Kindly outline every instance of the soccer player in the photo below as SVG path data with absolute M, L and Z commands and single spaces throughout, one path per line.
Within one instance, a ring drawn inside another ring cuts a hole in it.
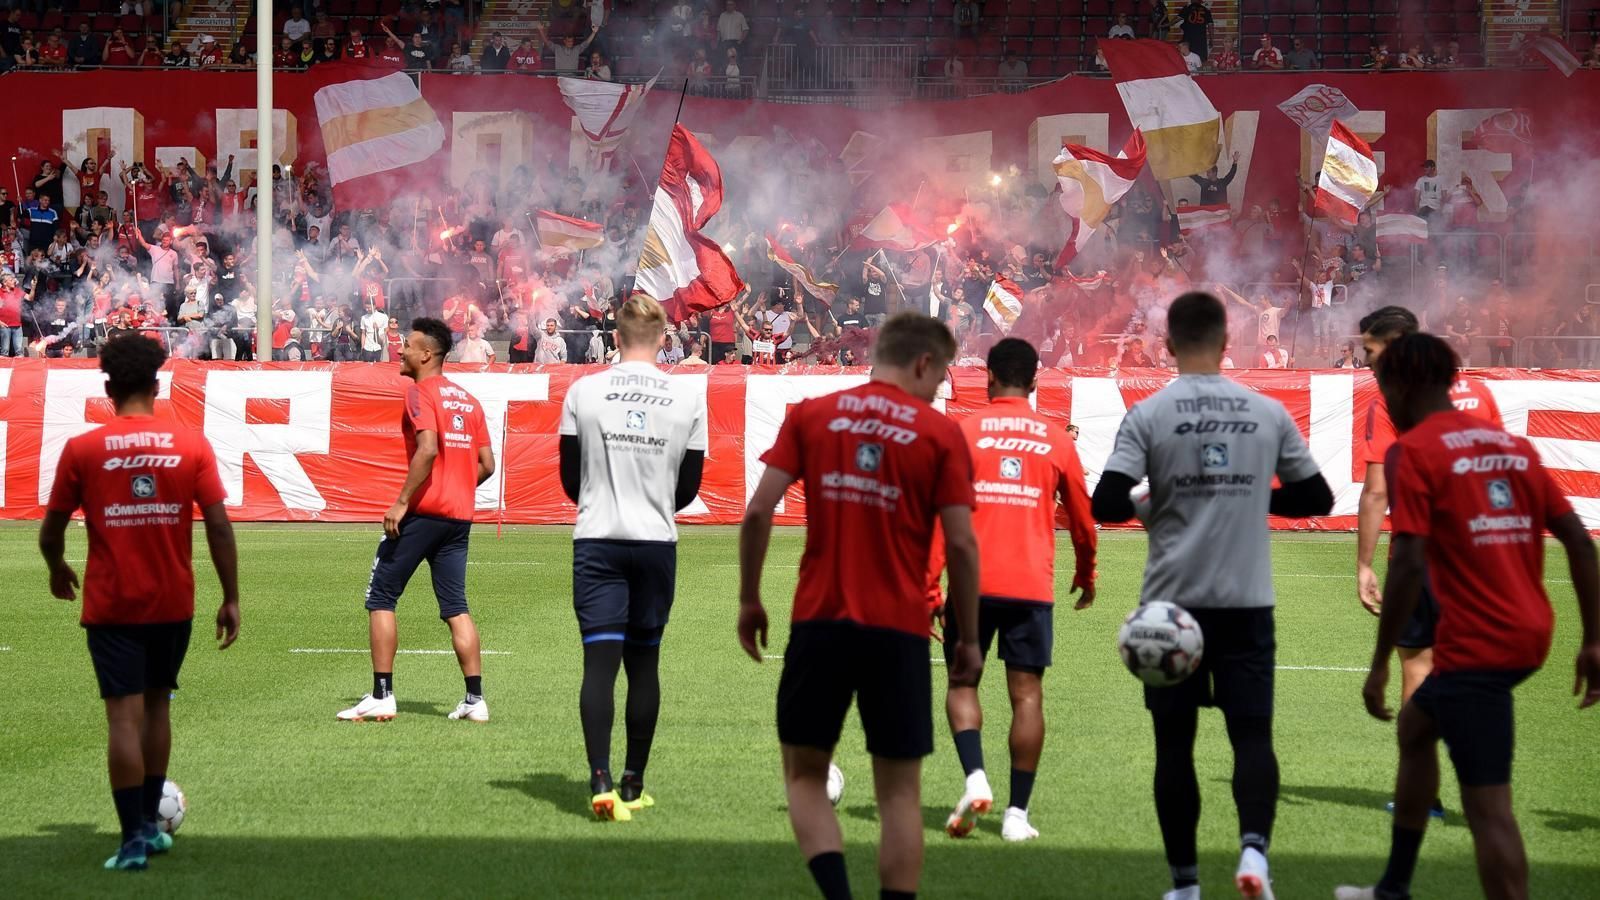
M 194 610 L 195 579 L 192 567 L 193 508 L 201 507 L 211 557 L 221 583 L 223 599 L 216 617 L 218 649 L 227 649 L 238 637 L 240 621 L 236 549 L 213 449 L 200 434 L 154 416 L 159 371 L 167 355 L 158 342 L 136 334 L 109 340 L 98 356 L 117 419 L 69 441 L 63 450 L 38 542 L 48 567 L 52 596 L 74 601 L 80 579 L 65 559 L 65 532 L 75 510 L 83 509 L 88 533 L 88 561 L 84 576 L 81 621 L 107 714 L 109 775 L 121 833 L 121 848 L 105 864 L 106 869 L 143 870 L 150 855 L 168 852 L 174 840 L 155 825 L 171 750 L 170 699 L 189 644 Z
M 1028 399 L 1035 389 L 1039 356 L 1023 339 L 1006 338 L 994 344 L 987 356 L 989 408 L 960 423 L 975 466 L 976 509 L 972 517 L 980 554 L 979 647 L 985 655 L 998 634 L 1012 710 L 1010 799 L 1002 821 L 1002 838 L 1020 842 L 1039 836 L 1028 820 L 1028 806 L 1043 745 L 1042 675 L 1052 662 L 1056 499 L 1065 510 L 1077 562 L 1071 588 L 1082 591 L 1074 608 L 1082 611 L 1093 604 L 1097 540 L 1083 470 L 1071 437 L 1061 428 L 1033 410 Z M 993 795 L 984 768 L 980 729 L 984 720 L 975 686 L 949 689 L 945 705 L 959 760 L 966 774 L 967 789 L 946 824 L 952 837 L 965 837 L 992 805 Z M 936 542 L 931 576 L 936 580 L 942 565 L 942 555 Z M 959 625 L 953 621 L 945 627 L 946 640 L 959 638 Z M 932 590 L 937 604 L 937 581 Z
M 957 622 L 948 674 L 951 687 L 975 687 L 982 667 L 977 612 L 978 558 L 971 517 L 974 501 L 971 457 L 959 427 L 931 405 L 958 347 L 946 325 L 909 311 L 884 323 L 874 345 L 871 380 L 864 385 L 800 403 L 788 412 L 773 447 L 761 459 L 768 465 L 747 507 L 740 534 L 740 642 L 747 654 L 760 663 L 769 625 L 759 592 L 775 507 L 792 483 L 803 480 L 808 525 L 777 699 L 777 720 L 790 818 L 801 850 L 825 899 L 850 897 L 839 824 L 825 790 L 830 761 L 851 702 L 856 699 L 873 767 L 881 834 L 878 863 L 882 898 L 913 898 L 919 882 L 923 853 L 920 762 L 933 748 L 927 573 L 936 520 L 942 526 L 949 574 L 949 617 Z
M 1336 889 L 1339 900 L 1398 900 L 1406 897 L 1439 781 L 1437 743 L 1443 738 L 1461 786 L 1463 807 L 1474 841 L 1481 886 L 1489 900 L 1522 900 L 1528 896 L 1528 873 L 1522 838 L 1512 810 L 1510 783 L 1513 752 L 1513 690 L 1544 663 L 1552 643 L 1553 613 L 1543 587 L 1544 534 L 1547 529 L 1563 544 L 1578 600 L 1582 632 L 1573 693 L 1582 693 L 1581 709 L 1600 703 L 1600 568 L 1586 528 L 1547 473 L 1530 443 L 1453 406 L 1458 363 L 1447 343 L 1432 335 L 1410 334 L 1388 344 L 1374 370 L 1400 438 L 1390 449 L 1385 464 L 1394 536 L 1372 666 L 1362 694 L 1369 714 L 1386 721 L 1393 717 L 1386 705 L 1390 655 L 1430 577 L 1440 605 L 1432 671 L 1400 710 L 1398 728 L 1400 758 L 1390 856 L 1382 878 L 1375 887 Z
M 366 594 L 373 673 L 373 689 L 355 705 L 336 714 L 339 721 L 392 721 L 397 710 L 392 671 L 398 640 L 395 613 L 396 604 L 422 560 L 427 560 L 440 615 L 450 629 L 453 647 L 465 681 L 465 697 L 446 718 L 481 723 L 489 722 L 489 710 L 483 694 L 479 637 L 466 600 L 466 567 L 476 488 L 495 472 L 495 462 L 481 406 L 473 396 L 443 376 L 443 365 L 453 343 L 449 329 L 440 319 L 416 318 L 401 353 L 400 373 L 414 382 L 405 392 L 401 422 L 409 466 L 401 491 L 383 521 L 385 537 L 378 546 Z
M 1103 522 L 1124 522 L 1139 514 L 1148 532 L 1149 548 L 1141 601 L 1167 600 L 1188 609 L 1202 629 L 1206 648 L 1198 671 L 1177 686 L 1145 689 L 1145 703 L 1152 716 L 1155 740 L 1154 798 L 1174 887 L 1164 900 L 1196 900 L 1199 896 L 1196 837 L 1201 801 L 1193 758 L 1200 706 L 1221 709 L 1234 755 L 1232 786 L 1239 819 L 1241 854 L 1235 882 L 1244 898 L 1272 898 L 1267 856 L 1279 790 L 1279 771 L 1272 744 L 1275 643 L 1268 514 L 1295 517 L 1325 515 L 1334 498 L 1293 421 L 1281 405 L 1220 375 L 1228 325 L 1221 302 L 1207 293 L 1187 293 L 1176 299 L 1169 310 L 1167 346 L 1178 366 L 1179 378 L 1128 412 L 1092 501 L 1093 516 Z M 1130 492 L 1148 475 L 1150 496 L 1136 507 Z M 1270 488 L 1275 475 L 1283 486 Z
M 1376 617 L 1381 612 L 1381 594 L 1372 563 L 1389 504 L 1383 465 L 1386 453 L 1397 437 L 1382 395 L 1373 400 L 1367 411 L 1363 443 L 1359 451 L 1366 467 L 1358 509 L 1357 582 L 1359 602 Z M 1396 644 L 1401 663 L 1401 704 L 1411 696 L 1432 668 L 1432 649 L 1438 614 L 1438 605 L 1425 579 L 1423 593 Z M 1410 310 L 1390 305 L 1367 315 L 1359 323 L 1368 366 L 1374 366 L 1390 342 L 1418 330 L 1418 320 Z M 1461 377 L 1451 389 L 1451 398 L 1459 411 L 1478 416 L 1496 427 L 1502 427 L 1500 412 L 1492 395 L 1481 382 Z M 1445 816 L 1442 802 L 1436 797 L 1429 813 L 1438 818 Z
M 573 592 L 584 658 L 579 710 L 589 764 L 592 810 L 602 820 L 625 821 L 655 801 L 644 792 L 644 773 L 651 751 L 660 707 L 659 648 L 674 599 L 677 531 L 674 514 L 692 502 L 698 493 L 708 441 L 705 393 L 693 382 L 661 372 L 655 364 L 666 330 L 666 316 L 660 302 L 641 293 L 629 299 L 616 314 L 619 362 L 608 370 L 574 381 L 563 402 L 559 445 L 560 477 L 565 494 L 578 506 L 573 548 Z M 627 750 L 621 781 L 613 782 L 610 760 L 617 674 L 625 667 L 628 681 L 625 715 Z

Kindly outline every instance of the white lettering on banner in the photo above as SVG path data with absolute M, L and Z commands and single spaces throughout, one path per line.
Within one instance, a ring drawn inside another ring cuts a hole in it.
M 534 142 L 535 128 L 534 118 L 527 113 L 516 111 L 491 111 L 487 112 L 455 112 L 451 114 L 452 139 L 450 146 L 450 184 L 462 187 L 475 172 L 488 171 L 498 183 L 505 184 L 512 180 L 514 170 L 522 161 L 537 158 L 539 154 Z M 538 131 L 550 131 L 548 125 L 541 120 Z M 581 153 L 569 158 L 582 159 Z
M 62 146 L 67 159 L 78 166 L 84 158 L 98 156 L 90 151 L 103 137 L 114 154 L 112 170 L 116 172 L 122 165 L 145 160 L 144 118 L 136 109 L 119 107 L 93 107 L 63 110 L 61 114 Z M 112 209 L 125 210 L 125 188 L 118 177 L 102 178 L 101 189 L 107 191 Z M 64 178 L 62 184 L 67 206 L 74 207 L 80 190 L 77 178 Z
M 1113 450 L 1117 433 L 1127 412 L 1127 408 L 1116 380 L 1109 378 L 1072 377 L 1070 385 L 1071 408 L 1069 421 L 1080 429 L 1076 447 L 1085 471 L 1088 487 L 1091 493 L 1098 483 Z
M 1600 473 L 1600 442 L 1561 438 L 1528 436 L 1529 412 L 1539 410 L 1593 414 L 1600 413 L 1600 382 L 1541 380 L 1484 380 L 1500 409 L 1505 429 L 1508 433 L 1527 437 L 1540 456 L 1542 464 L 1550 469 L 1594 473 Z M 1600 498 L 1569 496 L 1569 500 L 1588 529 L 1600 528 Z
M 0 508 L 4 507 L 6 502 L 5 489 L 6 475 L 10 472 L 7 466 L 8 426 L 8 421 L 0 419 Z M 12 369 L 0 369 L 0 398 L 8 397 Z
M 1102 113 L 1072 113 L 1037 117 L 1030 123 L 1028 134 L 1028 152 L 1029 170 L 1035 182 L 1051 190 L 1057 184 L 1053 163 L 1065 144 L 1071 143 L 1106 152 L 1109 141 L 1108 131 L 1109 115 Z
M 1334 496 L 1332 515 L 1353 515 L 1358 512 L 1361 486 L 1353 481 L 1354 376 L 1350 374 L 1312 375 L 1310 379 L 1310 416 L 1308 444 L 1313 458 L 1320 469 Z
M 40 451 L 37 501 L 42 506 L 48 503 L 60 457 L 67 442 L 72 438 L 99 427 L 87 421 L 87 401 L 105 398 L 105 375 L 97 369 L 50 369 L 45 376 L 45 391 Z M 172 374 L 170 370 L 158 373 L 158 400 L 169 400 Z
M 204 173 L 207 160 L 198 148 L 191 146 L 157 146 L 153 154 L 156 167 L 174 171 L 180 161 L 186 162 L 189 166 L 197 172 Z
M 204 394 L 204 434 L 213 446 L 229 506 L 244 504 L 244 457 L 248 454 L 278 493 L 286 509 L 321 512 L 328 504 L 295 455 L 301 453 L 326 454 L 330 453 L 333 374 L 328 371 L 207 371 Z M 288 422 L 281 424 L 248 424 L 245 406 L 250 399 L 288 401 Z
M 235 156 L 233 178 L 240 191 L 261 180 L 255 176 L 260 169 L 257 110 L 253 108 L 220 109 L 216 110 L 216 159 L 219 178 L 227 168 L 227 156 Z M 272 120 L 274 155 L 271 164 L 293 164 L 297 159 L 299 143 L 297 118 L 285 110 L 273 109 Z M 250 173 L 250 181 L 245 178 L 245 173 Z
M 775 444 L 778 433 L 790 405 L 857 386 L 867 381 L 864 375 L 751 375 L 746 383 L 744 448 L 745 458 L 745 502 L 750 501 L 765 469 L 760 457 Z M 785 504 L 781 499 L 775 512 L 783 514 Z
M 1499 186 L 1498 176 L 1509 174 L 1514 168 L 1512 155 L 1480 149 L 1467 149 L 1464 145 L 1481 123 L 1497 114 L 1508 111 L 1504 108 L 1482 109 L 1440 109 L 1428 117 L 1428 156 L 1436 161 L 1439 182 L 1446 192 L 1458 185 L 1464 173 L 1471 178 L 1473 187 L 1483 199 L 1478 213 L 1482 221 L 1501 221 L 1507 215 L 1508 201 Z
M 507 373 L 476 373 L 450 372 L 445 377 L 476 397 L 482 407 L 496 465 L 494 474 L 477 487 L 475 495 L 475 509 L 498 509 L 503 495 L 501 485 L 505 474 L 504 455 L 504 441 L 509 404 L 513 402 L 544 402 L 549 400 L 549 375 L 538 373 L 519 374 Z
M 970 133 L 923 138 L 913 151 L 914 157 L 922 160 L 925 171 L 940 173 L 941 183 L 947 186 L 975 186 L 986 183 L 992 171 L 993 134 L 990 130 Z

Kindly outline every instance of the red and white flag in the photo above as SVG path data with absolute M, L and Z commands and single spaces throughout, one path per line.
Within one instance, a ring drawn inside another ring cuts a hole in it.
M 407 168 L 429 159 L 443 147 L 446 130 L 409 75 L 397 72 L 374 78 L 370 68 L 335 63 L 320 75 L 336 79 L 315 91 L 313 99 L 335 197 L 340 205 L 375 205 L 388 199 Z
M 1524 57 L 1542 58 L 1550 67 L 1559 71 L 1566 77 L 1570 78 L 1581 66 L 1580 60 L 1560 38 L 1546 33 L 1527 38 L 1524 42 Z
M 588 142 L 590 169 L 594 170 L 602 167 L 623 141 L 646 96 L 655 83 L 655 77 L 644 84 L 625 84 L 563 76 L 557 82 L 565 103 L 573 112 Z
M 1120 154 L 1115 157 L 1082 145 L 1066 144 L 1053 163 L 1061 193 L 1061 206 L 1074 221 L 1073 231 L 1057 260 L 1057 267 L 1065 266 L 1086 246 L 1113 206 L 1133 185 L 1146 162 L 1147 148 L 1141 132 L 1135 130 Z
M 852 243 L 852 247 L 858 249 L 884 249 L 908 252 L 922 249 L 934 243 L 941 238 L 919 223 L 907 205 L 898 203 L 888 204 L 864 226 Z
M 1230 225 L 1233 213 L 1227 202 L 1218 204 L 1192 205 L 1179 205 L 1176 210 L 1181 234 L 1188 235 L 1194 232 L 1209 228 Z
M 1426 220 L 1418 216 L 1407 214 L 1385 214 L 1377 218 L 1376 228 L 1379 247 L 1381 252 L 1400 251 L 1407 247 L 1427 243 L 1429 236 L 1428 224 Z
M 727 255 L 714 239 L 700 232 L 721 207 L 723 192 L 720 168 L 705 147 L 682 124 L 674 126 L 654 198 L 652 213 L 635 276 L 635 289 L 661 301 L 671 322 L 676 323 L 731 301 L 745 286 Z
M 792 256 L 771 234 L 765 235 L 769 258 L 793 277 L 802 289 L 831 308 L 838 292 L 838 286 L 816 279 L 806 267 L 797 261 Z
M 1021 315 L 1023 292 L 1013 281 L 1002 276 L 993 280 L 983 304 L 983 309 L 995 323 L 1001 334 L 1006 334 Z
M 1173 46 L 1161 40 L 1102 40 L 1099 45 L 1132 125 L 1142 133 L 1148 144 L 1148 161 L 1157 179 L 1170 180 L 1206 172 L 1216 161 L 1220 150 L 1220 114 L 1189 73 L 1186 64 Z
M 1341 122 L 1335 121 L 1331 128 L 1315 196 L 1315 207 L 1331 218 L 1352 226 L 1356 223 L 1359 213 L 1370 202 L 1378 187 L 1378 171 L 1370 146 Z
M 536 212 L 535 219 L 537 233 L 541 246 L 548 248 L 557 248 L 572 251 L 581 251 L 600 246 L 605 243 L 604 229 L 600 224 L 562 215 L 548 210 L 541 209 Z

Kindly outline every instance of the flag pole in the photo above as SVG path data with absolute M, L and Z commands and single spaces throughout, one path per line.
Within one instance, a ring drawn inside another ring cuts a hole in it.
M 903 289 L 894 273 L 894 268 L 891 262 L 887 258 L 885 251 L 880 247 L 877 253 L 878 258 L 884 263 L 884 271 L 894 285 L 899 295 L 900 299 L 899 303 L 897 307 L 902 307 L 906 304 L 907 299 Z M 900 310 L 897 308 L 895 312 Z
M 274 51 L 273 0 L 258 0 L 256 13 L 256 69 L 257 163 L 255 177 L 257 188 L 256 224 L 257 228 L 257 344 L 256 357 L 258 361 L 270 361 L 272 357 L 272 322 L 273 316 L 272 269 L 275 187 L 270 176 L 274 157 L 272 64 Z M 266 173 L 267 194 L 266 203 L 262 202 L 263 173 Z

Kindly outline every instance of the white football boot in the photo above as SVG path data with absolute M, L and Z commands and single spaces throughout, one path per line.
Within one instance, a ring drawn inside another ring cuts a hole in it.
M 336 718 L 341 721 L 360 722 L 369 721 L 385 722 L 394 720 L 397 712 L 397 705 L 394 693 L 390 693 L 384 699 L 376 699 L 370 694 L 366 695 L 354 706 L 337 713 Z
M 1039 836 L 1039 832 L 1029 824 L 1027 810 L 1009 806 L 1005 811 L 1003 816 L 1001 833 L 1004 840 L 1012 842 L 1021 842 L 1035 839 Z
M 1374 887 L 1340 886 L 1335 888 L 1334 894 L 1335 900 L 1377 900 Z
M 475 702 L 469 702 L 464 698 L 454 710 L 447 715 L 448 720 L 466 720 L 478 723 L 485 723 L 489 721 L 489 710 L 485 700 L 481 698 Z
M 1242 853 L 1236 876 L 1236 885 L 1242 898 L 1246 900 L 1274 900 L 1266 856 L 1253 847 L 1248 847 Z
M 1200 886 L 1198 884 L 1179 889 L 1174 889 L 1163 894 L 1162 900 L 1201 900 Z
M 978 817 L 991 812 L 993 804 L 993 793 L 984 771 L 980 769 L 973 772 L 966 778 L 966 789 L 956 808 L 947 820 L 946 831 L 951 837 L 958 838 L 964 837 L 970 833 L 976 825 Z

